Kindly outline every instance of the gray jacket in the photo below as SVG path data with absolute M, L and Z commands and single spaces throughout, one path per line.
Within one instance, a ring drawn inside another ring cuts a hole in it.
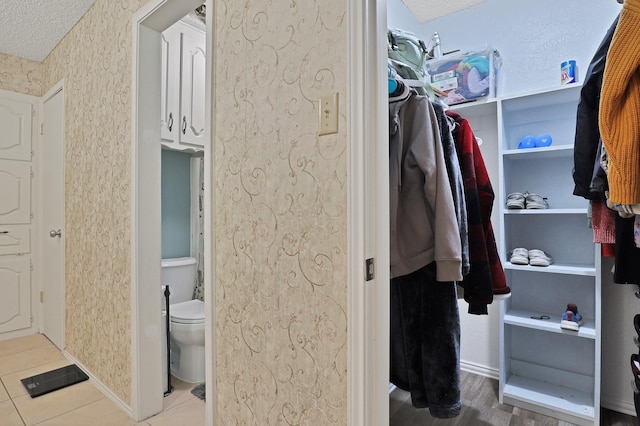
M 422 96 L 405 86 L 402 93 L 389 99 L 390 129 L 389 151 L 390 183 L 390 257 L 391 278 L 408 274 L 436 261 L 436 280 L 444 282 L 462 280 L 461 239 L 438 126 L 437 118 L 428 97 Z

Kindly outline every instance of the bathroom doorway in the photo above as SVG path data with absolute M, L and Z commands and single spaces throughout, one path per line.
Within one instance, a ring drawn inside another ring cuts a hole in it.
M 161 129 L 159 123 L 161 101 L 159 88 L 161 84 L 161 33 L 170 26 L 202 4 L 203 0 L 151 0 L 132 17 L 133 56 L 132 65 L 132 231 L 131 239 L 132 303 L 131 315 L 132 327 L 132 375 L 131 404 L 132 416 L 138 421 L 160 412 L 163 408 L 161 314 L 159 303 L 161 275 L 161 190 Z M 205 76 L 205 113 L 204 162 L 205 188 L 210 188 L 210 150 L 212 68 L 211 55 L 207 55 Z M 210 274 L 205 274 L 205 311 L 206 383 L 212 383 L 213 371 L 212 295 Z M 205 209 L 204 232 L 204 264 L 211 265 L 211 228 L 211 195 L 209 190 L 205 190 L 204 201 Z M 206 42 L 207 50 L 212 52 L 211 18 L 207 17 Z M 212 402 L 208 397 L 206 402 L 207 424 L 211 424 Z M 213 11 L 213 0 L 206 0 L 207 11 Z M 207 395 L 211 392 L 208 386 Z

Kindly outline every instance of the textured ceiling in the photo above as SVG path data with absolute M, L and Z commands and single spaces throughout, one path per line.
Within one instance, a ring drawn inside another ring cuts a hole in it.
M 97 0 L 0 0 L 0 52 L 35 61 L 41 62 L 94 3 Z
M 414 15 L 419 22 L 424 22 L 444 16 L 484 2 L 487 0 L 458 0 L 454 1 L 450 0 L 433 0 L 429 1 L 421 0 L 402 0 L 403 2 Z
M 0 52 L 35 61 L 41 62 L 92 5 L 97 0 L 0 0 Z M 421 23 L 473 6 L 487 0 L 435 0 L 430 1 L 420 0 L 402 0 Z

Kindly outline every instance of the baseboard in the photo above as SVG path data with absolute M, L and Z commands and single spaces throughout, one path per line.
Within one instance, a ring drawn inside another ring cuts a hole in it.
M 460 365 L 461 370 L 467 372 L 475 374 L 497 380 L 499 380 L 499 370 L 489 367 L 474 363 L 461 360 Z
M 633 402 L 625 401 L 614 398 L 603 396 L 601 396 L 601 406 L 608 409 L 635 417 L 636 415 L 635 406 Z
M 111 400 L 126 413 L 129 417 L 133 419 L 133 415 L 131 407 L 126 404 L 106 386 L 98 379 L 80 362 L 74 357 L 65 350 L 63 350 L 62 353 L 65 358 L 72 362 L 76 364 L 89 376 L 89 380 L 108 398 Z

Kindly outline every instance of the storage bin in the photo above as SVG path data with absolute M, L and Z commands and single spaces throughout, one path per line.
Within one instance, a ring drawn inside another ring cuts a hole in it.
M 495 97 L 496 91 L 497 74 L 501 65 L 500 53 L 494 48 L 488 46 L 483 49 L 462 53 L 458 52 L 427 62 L 426 69 L 430 83 L 435 88 L 447 93 L 447 97 L 443 99 L 446 104 L 451 105 L 478 100 L 478 99 Z

